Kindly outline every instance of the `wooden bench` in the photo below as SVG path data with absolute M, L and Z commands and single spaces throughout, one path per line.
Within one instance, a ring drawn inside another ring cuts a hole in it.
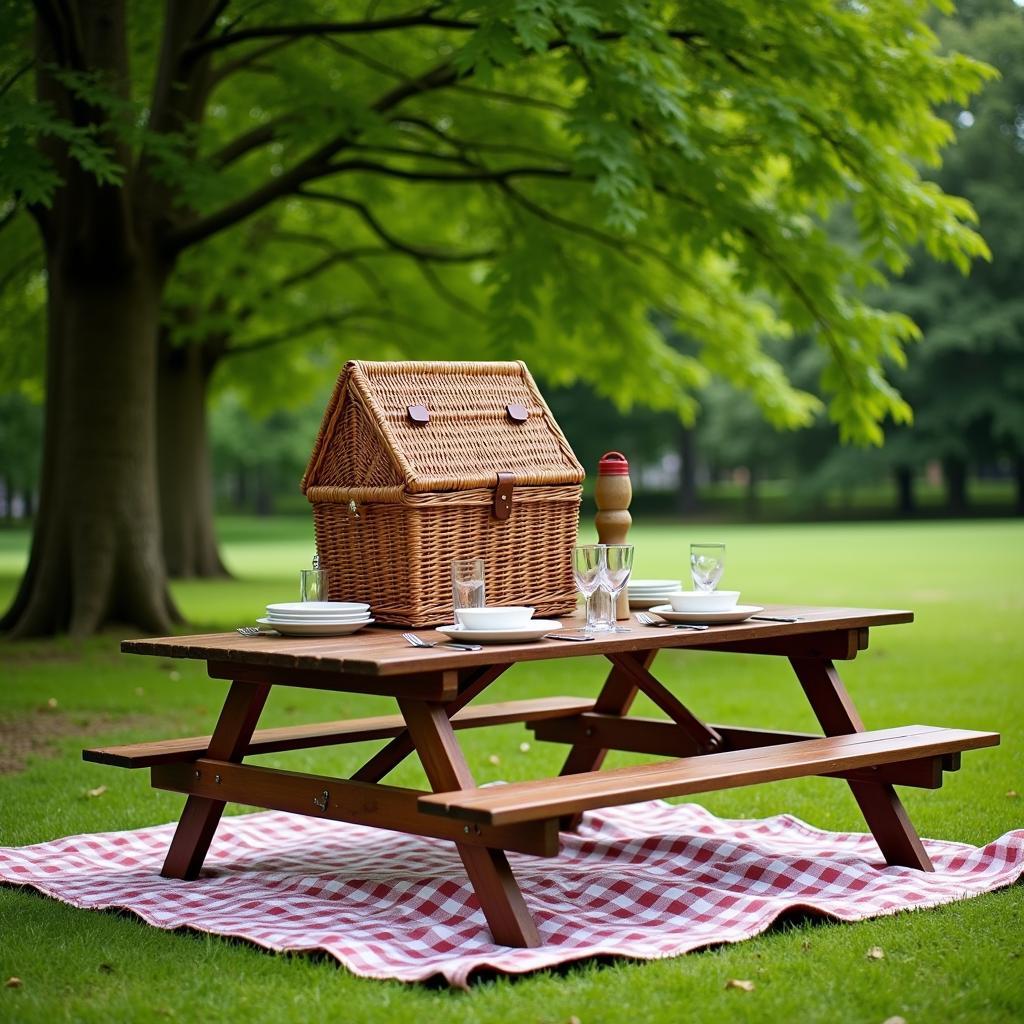
M 892 764 L 942 758 L 966 750 L 998 744 L 999 734 L 917 725 L 771 744 L 767 746 L 680 758 L 666 762 L 568 775 L 555 779 L 543 779 L 424 795 L 417 802 L 422 811 L 486 825 L 509 825 L 571 816 L 587 809 L 704 792 L 811 775 L 875 768 Z
M 242 752 L 244 756 L 392 738 L 404 732 L 406 723 L 400 714 L 359 719 L 257 730 Z M 451 721 L 453 729 L 461 729 L 520 722 L 534 722 L 561 716 L 574 716 L 592 709 L 593 701 L 574 697 L 547 697 L 464 707 L 453 714 Z M 143 768 L 189 761 L 204 757 L 209 747 L 211 736 L 196 736 L 116 746 L 83 749 L 83 760 L 127 768 Z

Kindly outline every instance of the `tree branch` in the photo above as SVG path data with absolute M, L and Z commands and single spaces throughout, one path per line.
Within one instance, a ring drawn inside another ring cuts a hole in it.
M 293 38 L 284 38 L 255 49 L 245 56 L 226 63 L 212 70 L 209 77 L 209 88 L 211 92 L 226 79 L 236 72 L 249 68 L 251 69 L 259 59 L 293 44 L 297 40 Z
M 404 253 L 418 260 L 449 263 L 463 263 L 491 259 L 495 254 L 493 250 L 454 252 L 419 246 L 399 239 L 384 228 L 368 206 L 359 200 L 330 193 L 302 189 L 297 193 L 305 198 L 326 202 L 345 207 L 356 211 L 367 225 L 390 249 Z
M 399 323 L 419 330 L 423 330 L 423 325 L 417 321 L 404 317 L 389 310 L 379 310 L 371 307 L 353 309 L 342 313 L 321 315 L 294 327 L 262 336 L 251 342 L 230 347 L 224 353 L 225 357 L 243 355 L 268 348 L 299 337 L 322 327 L 334 326 L 351 320 L 362 319 L 378 319 L 388 322 Z
M 454 91 L 475 95 L 508 103 L 552 111 L 560 114 L 567 115 L 572 113 L 572 108 L 550 101 L 528 96 L 473 86 L 460 83 L 454 86 Z
M 208 157 L 209 162 L 215 166 L 222 169 L 251 152 L 274 141 L 276 137 L 276 128 L 289 120 L 288 115 L 281 115 L 265 122 L 240 135 Z
M 322 22 L 259 26 L 228 33 L 192 44 L 185 52 L 185 60 L 194 60 L 205 54 L 256 38 L 295 38 L 311 36 L 365 34 L 421 27 L 450 30 L 473 31 L 479 28 L 479 24 L 454 18 L 435 18 L 427 12 L 372 20 L 348 22 Z
M 18 80 L 35 66 L 35 58 L 31 58 L 24 64 L 14 72 L 0 88 L 0 99 L 16 84 Z
M 482 182 L 501 183 L 519 177 L 540 177 L 565 179 L 573 176 L 572 169 L 537 166 L 520 166 L 494 170 L 484 169 L 472 170 L 459 174 L 436 171 L 415 171 L 395 167 L 368 160 L 354 159 L 328 165 L 327 170 L 320 177 L 352 171 L 364 171 L 405 180 L 456 183 L 469 183 Z
M 289 170 L 233 203 L 170 233 L 165 240 L 165 247 L 173 254 L 239 222 L 281 197 L 293 193 L 305 182 L 330 173 L 330 160 L 353 140 L 348 136 L 339 136 L 324 145 Z M 457 73 L 450 63 L 444 62 L 414 79 L 396 86 L 374 103 L 370 110 L 376 113 L 385 113 L 412 96 L 447 86 L 456 80 Z
M 455 293 L 445 284 L 429 261 L 423 260 L 417 260 L 417 268 L 428 284 L 441 299 L 460 312 L 476 320 L 486 320 L 486 314 L 481 310 Z

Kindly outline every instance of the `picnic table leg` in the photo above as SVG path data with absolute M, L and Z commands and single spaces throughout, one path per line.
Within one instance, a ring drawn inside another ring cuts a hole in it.
M 593 706 L 593 712 L 623 717 L 628 713 L 639 691 L 632 679 L 619 667 L 613 665 Z M 584 743 L 577 743 L 572 746 L 560 772 L 561 776 L 599 770 L 609 750 Z M 640 666 L 647 670 L 652 666 L 658 650 L 650 650 L 632 655 Z M 560 826 L 563 831 L 574 831 L 579 824 L 583 814 L 574 814 L 561 819 Z
M 503 850 L 455 844 L 496 943 L 516 947 L 535 947 L 541 945 L 540 936 Z M 430 784 L 435 792 L 471 788 L 475 783 L 455 736 L 444 704 L 401 699 L 398 703 Z
M 394 737 L 351 776 L 352 781 L 377 783 L 414 751 L 414 745 L 407 729 Z M 500 664 L 469 672 L 460 680 L 458 697 L 444 705 L 446 716 L 449 718 L 468 704 L 509 668 L 510 664 Z
M 164 877 L 191 880 L 198 877 L 226 802 L 203 797 L 189 795 L 160 873 Z M 234 681 L 231 685 L 205 756 L 217 760 L 240 762 L 250 741 L 270 691 L 270 685 Z
M 934 870 L 930 859 L 893 786 L 889 783 L 849 780 L 849 785 L 871 832 L 889 865 L 910 867 L 925 871 Z M 827 659 L 791 657 L 790 661 L 811 706 L 826 735 L 831 736 L 866 731 L 863 722 L 832 661 Z

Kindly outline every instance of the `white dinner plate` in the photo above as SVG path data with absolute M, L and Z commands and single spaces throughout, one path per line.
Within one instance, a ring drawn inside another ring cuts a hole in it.
M 680 589 L 680 580 L 676 579 L 665 579 L 653 580 L 631 579 L 627 585 L 630 590 L 636 589 L 657 590 L 670 590 L 672 591 Z
M 685 624 L 723 624 L 740 622 L 764 610 L 763 606 L 742 605 L 738 604 L 728 611 L 708 612 L 678 612 L 673 610 L 670 603 L 652 607 L 650 611 L 669 622 Z
M 344 635 L 353 633 L 375 621 L 371 618 L 348 623 L 282 622 L 266 618 L 259 618 L 256 623 L 265 628 L 274 630 L 284 635 L 306 637 L 329 636 Z
M 553 632 L 562 628 L 562 623 L 557 620 L 534 619 L 529 621 L 526 625 L 508 629 L 471 630 L 458 625 L 441 626 L 436 630 L 455 640 L 463 640 L 476 643 L 506 643 L 527 642 L 540 639 L 547 633 Z
M 369 613 L 370 604 L 350 602 L 315 601 L 306 602 L 291 602 L 266 605 L 267 615 L 279 614 L 309 618 L 317 618 L 325 614 L 329 615 L 353 613 Z
M 631 608 L 642 609 L 649 609 L 666 603 L 670 603 L 670 593 L 666 593 L 652 596 L 639 596 L 629 595 L 628 601 Z M 683 591 L 675 591 L 671 593 L 680 593 Z
M 276 613 L 267 614 L 268 619 L 275 622 L 296 623 L 312 623 L 316 624 L 335 623 L 344 623 L 360 621 L 364 621 L 371 616 L 366 612 L 356 612 L 354 613 L 347 613 L 331 614 L 323 613 L 317 616 L 308 616 L 304 617 L 295 615 Z

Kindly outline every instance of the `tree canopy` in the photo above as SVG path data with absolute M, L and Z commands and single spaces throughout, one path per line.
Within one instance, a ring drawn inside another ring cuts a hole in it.
M 877 443 L 885 419 L 906 420 L 910 409 L 885 377 L 917 330 L 907 316 L 869 304 L 862 289 L 905 267 L 915 245 L 963 270 L 986 251 L 969 204 L 921 176 L 953 135 L 938 106 L 966 102 L 990 73 L 986 66 L 956 53 L 940 53 L 923 2 L 836 3 L 826 0 L 590 4 L 573 0 L 488 0 L 418 5 L 291 0 L 244 5 L 227 0 L 115 1 L 105 4 L 7 1 L 0 108 L 0 180 L 11 195 L 0 216 L 35 218 L 45 250 L 50 291 L 50 401 L 41 514 L 114 430 L 136 437 L 129 477 L 87 475 L 95 531 L 107 537 L 103 491 L 114 492 L 138 550 L 117 556 L 119 571 L 85 556 L 69 599 L 31 597 L 46 558 L 39 547 L 11 619 L 28 632 L 67 624 L 85 631 L 127 605 L 119 578 L 161 577 L 142 535 L 159 520 L 146 493 L 155 487 L 144 406 L 161 323 L 179 345 L 214 336 L 237 351 L 292 333 L 343 336 L 346 348 L 428 357 L 521 358 L 555 384 L 586 380 L 624 406 L 638 401 L 692 419 L 695 390 L 716 374 L 749 392 L 773 424 L 807 423 L 821 403 L 792 383 L 763 342 L 807 331 L 825 352 L 820 386 L 844 438 Z M 125 396 L 119 425 L 97 418 L 84 394 L 96 405 L 104 388 Z M 831 210 L 847 206 L 856 229 L 840 241 L 827 229 Z M 667 344 L 653 313 L 695 342 L 695 354 Z M 163 601 L 149 595 L 139 621 L 158 625 Z M 97 354 L 105 352 L 117 372 L 90 383 Z M 70 530 L 67 523 L 37 531 L 37 545 Z M 287 361 L 264 360 L 259 374 L 285 374 Z M 87 575 L 114 588 L 101 595 Z

